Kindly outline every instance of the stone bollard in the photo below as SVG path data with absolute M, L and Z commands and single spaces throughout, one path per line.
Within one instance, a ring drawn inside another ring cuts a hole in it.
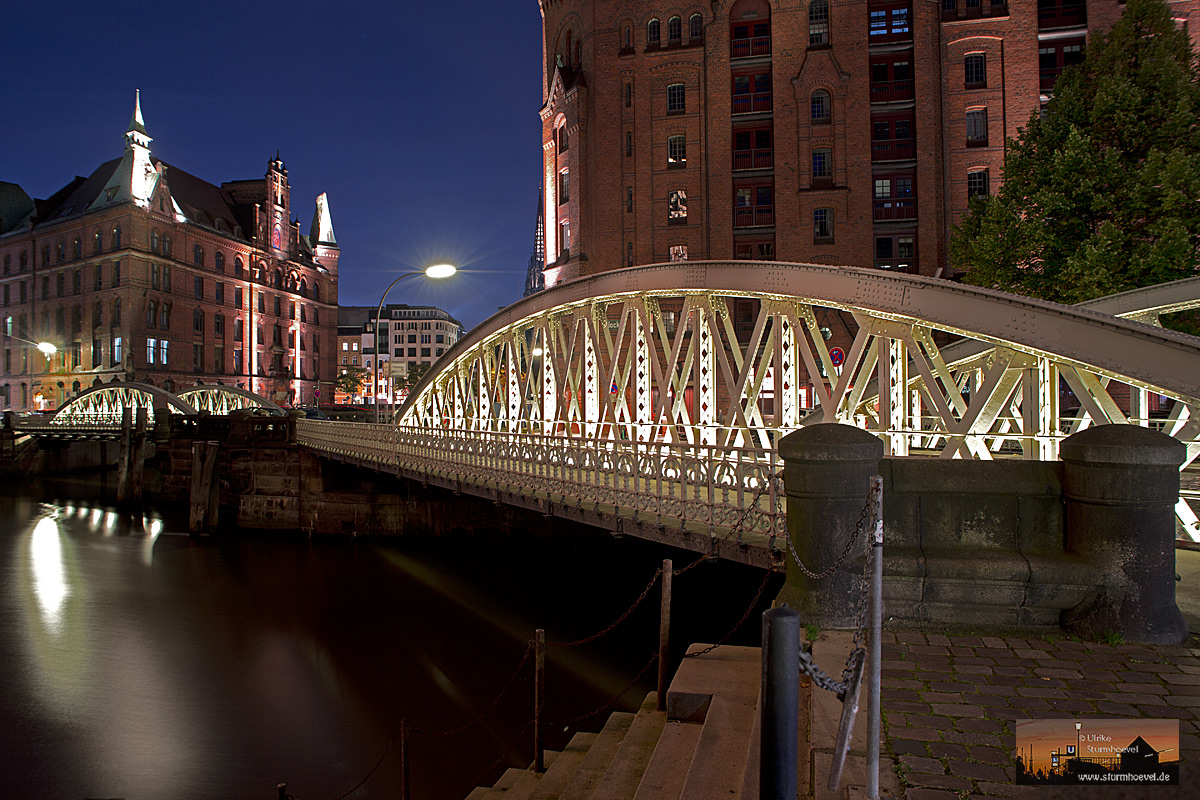
M 1073 435 L 1062 441 L 1059 454 L 1064 464 L 1064 491 L 1066 502 L 1065 549 L 1096 565 L 1098 590 L 1074 608 L 1063 611 L 1062 622 L 1066 629 L 1092 638 L 1115 632 L 1130 642 L 1163 644 L 1187 642 L 1189 630 L 1175 601 L 1175 506 L 1179 491 L 1179 469 L 1187 450 L 1181 442 L 1156 431 L 1132 425 L 1101 425 Z
M 821 574 L 839 558 L 867 503 L 870 478 L 878 473 L 884 450 L 882 442 L 872 434 L 847 425 L 826 423 L 805 427 L 782 438 L 778 448 L 785 465 L 784 481 L 787 500 L 787 526 L 798 556 L 810 571 Z M 787 552 L 787 580 L 776 600 L 797 610 L 803 623 L 826 628 L 852 628 L 865 564 L 866 538 L 870 536 L 866 520 L 859 540 L 843 563 L 829 576 L 815 581 L 802 572 Z

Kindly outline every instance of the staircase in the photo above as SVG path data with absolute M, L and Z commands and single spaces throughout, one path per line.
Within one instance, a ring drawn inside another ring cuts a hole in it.
M 668 691 L 666 712 L 657 711 L 657 693 L 649 693 L 636 713 L 614 713 L 599 733 L 577 733 L 562 752 L 545 752 L 546 770 L 542 775 L 530 770 L 508 769 L 492 787 L 475 788 L 466 800 L 655 800 L 662 798 L 696 800 L 758 797 L 758 701 L 761 678 L 760 650 L 756 648 L 725 646 L 698 658 L 685 658 Z M 693 645 L 689 652 L 703 649 L 704 645 Z
M 599 733 L 577 733 L 562 752 L 545 752 L 545 773 L 509 768 L 493 786 L 476 788 L 466 800 L 757 800 L 759 792 L 761 649 L 726 645 L 704 654 L 684 659 L 669 686 L 665 712 L 657 711 L 657 694 L 649 693 L 636 713 L 614 713 Z M 801 677 L 798 739 L 797 798 L 817 800 L 865 800 L 866 686 L 862 691 L 850 752 L 838 791 L 826 788 L 842 706 L 833 693 L 812 689 L 807 679 Z M 849 631 L 821 632 L 812 651 L 827 668 L 840 667 L 853 646 Z M 893 762 L 885 754 L 880 766 L 881 797 L 902 797 Z M 691 656 L 707 646 L 699 643 L 688 648 Z

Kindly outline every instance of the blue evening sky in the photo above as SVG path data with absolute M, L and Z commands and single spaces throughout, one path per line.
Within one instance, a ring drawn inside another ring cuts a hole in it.
M 41 199 L 123 151 L 123 137 L 138 87 L 153 154 L 211 183 L 261 177 L 277 149 L 289 169 L 293 211 L 307 234 L 317 194 L 327 191 L 341 253 L 339 303 L 372 306 L 397 273 L 449 259 L 466 271 L 445 284 L 421 286 L 425 279 L 409 279 L 396 286 L 388 301 L 440 305 L 470 327 L 520 297 L 534 235 L 540 165 L 541 19 L 536 0 L 423 3 L 406 0 L 341 0 L 337 2 L 95 2 L 6 3 L 0 45 L 0 176 Z

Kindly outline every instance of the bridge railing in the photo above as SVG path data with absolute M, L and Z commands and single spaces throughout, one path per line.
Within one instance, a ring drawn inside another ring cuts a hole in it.
M 669 526 L 702 526 L 715 536 L 732 529 L 745 517 L 740 531 L 774 540 L 787 526 L 781 482 L 772 478 L 782 466 L 773 449 L 676 443 L 618 441 L 524 433 L 421 428 L 306 420 L 298 420 L 297 442 L 316 450 L 408 474 L 438 479 L 451 486 L 474 486 L 512 493 L 543 502 Z

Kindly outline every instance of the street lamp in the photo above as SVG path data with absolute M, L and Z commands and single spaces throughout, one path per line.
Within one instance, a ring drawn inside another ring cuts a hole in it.
M 380 344 L 381 340 L 380 331 L 382 310 L 387 296 L 390 291 L 398 282 L 407 277 L 422 276 L 432 279 L 442 279 L 450 277 L 456 273 L 457 269 L 454 265 L 447 263 L 438 263 L 430 266 L 423 270 L 404 273 L 399 276 L 385 289 L 379 304 L 375 321 L 375 353 L 372 388 L 375 424 L 379 422 L 379 386 L 378 381 L 381 350 Z

